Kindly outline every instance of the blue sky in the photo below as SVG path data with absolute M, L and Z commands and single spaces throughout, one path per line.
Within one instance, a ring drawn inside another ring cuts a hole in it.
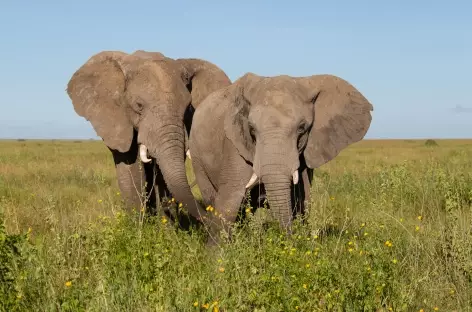
M 65 90 L 68 81 L 74 72 L 92 55 L 103 50 L 119 50 L 130 53 L 138 49 L 159 51 L 172 58 L 193 57 L 207 59 L 221 67 L 233 81 L 248 71 L 267 76 L 282 74 L 302 76 L 324 73 L 338 75 L 355 85 L 374 105 L 373 120 L 366 138 L 472 138 L 472 77 L 472 2 L 468 1 L 286 1 L 98 1 L 16 1 L 3 1 L 0 5 L 0 96 L 0 138 L 97 138 L 90 124 L 75 113 Z

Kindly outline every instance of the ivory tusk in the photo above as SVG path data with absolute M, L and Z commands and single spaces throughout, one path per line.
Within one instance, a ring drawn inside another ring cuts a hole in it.
M 258 177 L 257 177 L 256 173 L 253 173 L 253 174 L 250 179 L 246 186 L 246 190 L 247 189 L 253 186 L 255 183 Z
M 299 177 L 298 170 L 295 170 L 292 175 L 294 185 L 298 184 Z
M 186 154 L 189 159 L 191 159 L 191 157 L 190 150 L 187 150 Z
M 147 158 L 147 147 L 143 144 L 141 144 L 139 148 L 139 152 L 140 158 L 143 163 L 147 163 L 151 162 L 151 159 Z

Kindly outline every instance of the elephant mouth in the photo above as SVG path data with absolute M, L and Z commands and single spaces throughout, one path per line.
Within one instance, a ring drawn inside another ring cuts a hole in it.
M 148 158 L 148 148 L 144 145 L 146 144 L 140 144 L 139 147 L 139 154 L 140 160 L 144 163 L 148 163 L 152 161 L 152 159 Z M 187 157 L 191 160 L 191 156 L 189 148 L 186 152 Z
M 254 172 L 247 184 L 246 187 L 247 190 L 251 189 L 256 183 L 256 182 L 258 179 L 258 177 L 256 173 Z M 299 180 L 299 176 L 298 169 L 292 173 L 292 178 L 294 186 L 295 185 L 297 185 Z

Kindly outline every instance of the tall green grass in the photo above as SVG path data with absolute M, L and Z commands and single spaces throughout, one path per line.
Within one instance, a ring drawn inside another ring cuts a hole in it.
M 0 211 L 4 226 L 0 228 L 0 304 L 4 311 L 418 311 L 471 311 L 472 305 L 472 140 L 437 140 L 437 145 L 425 145 L 424 141 L 397 140 L 393 141 L 363 141 L 348 148 L 334 160 L 315 171 L 311 205 L 305 218 L 296 222 L 294 235 L 290 237 L 281 234 L 276 226 L 264 223 L 264 208 L 253 215 L 249 206 L 246 219 L 236 230 L 235 240 L 214 249 L 205 249 L 200 231 L 182 232 L 161 218 L 130 218 L 121 213 L 122 201 L 117 187 L 112 159 L 102 142 L 50 142 L 44 141 L 0 142 Z M 189 182 L 194 180 L 189 165 Z

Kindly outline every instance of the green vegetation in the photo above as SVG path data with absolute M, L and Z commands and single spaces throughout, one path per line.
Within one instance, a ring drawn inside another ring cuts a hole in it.
M 423 140 L 362 141 L 343 151 L 337 158 L 316 171 L 312 193 L 312 203 L 304 223 L 297 222 L 293 237 L 282 236 L 275 225 L 263 226 L 261 214 L 247 212 L 248 218 L 237 230 L 235 241 L 212 250 L 205 249 L 200 232 L 181 232 L 163 219 L 144 220 L 123 216 L 112 159 L 102 142 L 25 141 L 0 141 L 0 220 L 0 282 L 0 311 L 364 311 L 470 311 L 472 305 L 472 140 L 438 140 L 438 148 L 428 148 Z M 189 165 L 189 181 L 194 181 Z
M 438 146 L 437 142 L 435 140 L 431 139 L 427 139 L 425 142 L 425 146 L 434 147 L 434 146 Z

